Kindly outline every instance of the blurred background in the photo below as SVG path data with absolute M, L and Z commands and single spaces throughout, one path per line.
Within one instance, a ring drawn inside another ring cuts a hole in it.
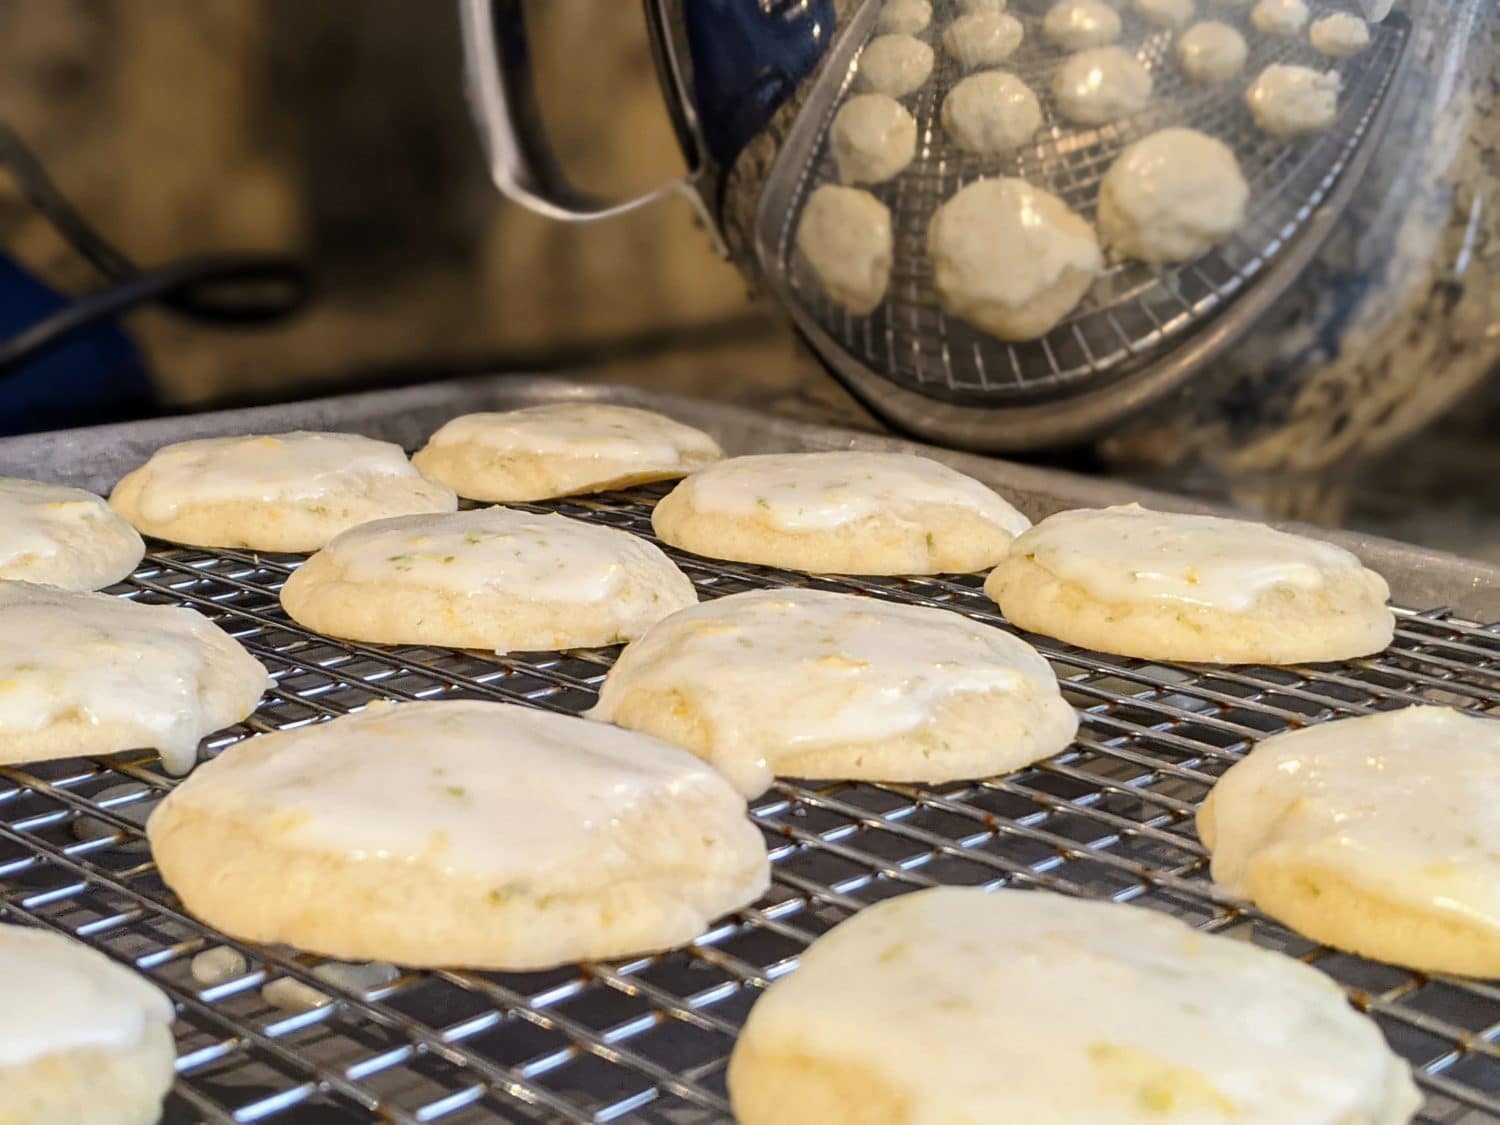
M 503 202 L 489 182 L 462 95 L 456 13 L 443 0 L 0 0 L 0 119 L 32 150 L 58 188 L 103 236 L 144 268 L 200 254 L 288 252 L 310 266 L 317 295 L 298 316 L 248 328 L 208 326 L 149 307 L 123 318 L 124 333 L 100 333 L 75 345 L 71 363 L 106 356 L 120 373 L 112 392 L 80 392 L 71 403 L 11 408 L 0 429 L 46 429 L 105 416 L 293 398 L 485 370 L 560 371 L 731 400 L 839 425 L 877 426 L 803 351 L 782 316 L 750 294 L 742 275 L 715 254 L 686 203 L 673 199 L 611 221 L 583 226 L 553 223 Z M 682 164 L 659 92 L 638 4 L 620 0 L 547 0 L 530 5 L 534 58 L 559 159 L 581 185 L 615 196 L 657 182 Z M 1461 552 L 1500 558 L 1500 392 L 1493 377 L 1430 429 L 1341 484 L 1333 500 L 1303 502 L 1292 514 L 1351 524 Z M 41 310 L 101 286 L 99 275 L 29 204 L 12 178 L 0 171 L 0 337 L 16 332 Z M 1473 315 L 1500 325 L 1497 285 L 1479 291 Z M 66 379 L 70 356 L 58 352 L 39 381 Z M 1493 278 L 1500 246 L 1478 245 L 1481 269 Z M 1284 509 L 1249 490 L 1236 499 Z M 1493 126 L 1486 159 L 1497 160 Z

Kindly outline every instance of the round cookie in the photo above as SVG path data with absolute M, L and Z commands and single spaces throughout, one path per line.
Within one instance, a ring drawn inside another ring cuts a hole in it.
M 1153 87 L 1152 75 L 1131 52 L 1115 45 L 1080 51 L 1068 57 L 1056 71 L 1053 83 L 1053 94 L 1060 114 L 1071 122 L 1088 125 L 1102 125 L 1139 111 L 1149 102 Z
M 1287 137 L 1324 131 L 1336 121 L 1341 79 L 1337 72 L 1321 72 L 1305 66 L 1274 64 L 1264 69 L 1246 91 L 1245 99 L 1258 126 L 1271 135 Z
M 828 298 L 855 316 L 865 316 L 874 310 L 886 296 L 893 257 L 893 238 L 890 211 L 876 197 L 861 189 L 825 184 L 812 191 L 799 220 L 795 242 Z
M 1195 13 L 1195 0 L 1133 0 L 1133 9 L 1136 14 L 1152 24 L 1173 29 L 1179 29 L 1186 26 L 1192 19 Z
M 653 529 L 666 543 L 703 556 L 805 571 L 859 574 L 925 574 L 981 570 L 1005 554 L 1013 537 L 1030 525 L 1027 519 L 985 485 L 938 462 L 904 453 L 838 451 L 819 453 L 751 455 L 723 461 L 687 478 L 655 507 Z
M 934 51 L 927 43 L 905 34 L 889 34 L 876 37 L 865 46 L 859 57 L 856 79 L 858 89 L 863 92 L 879 93 L 894 98 L 901 98 L 921 88 L 930 76 L 934 61 Z
M 112 491 L 109 502 L 143 534 L 173 542 L 199 546 L 243 548 L 273 552 L 311 552 L 340 532 L 369 520 L 398 515 L 456 510 L 457 498 L 449 488 L 418 473 L 398 445 L 353 434 L 301 432 L 199 439 L 166 446 L 122 479 Z
M 975 70 L 999 65 L 1011 56 L 1020 45 L 1024 37 L 1024 28 L 1020 21 L 1007 13 L 994 11 L 977 11 L 959 17 L 949 24 L 943 35 L 943 44 L 946 51 L 965 70 Z
M 893 178 L 909 164 L 915 154 L 916 124 L 911 114 L 895 100 L 883 94 L 858 94 L 848 100 L 837 113 L 829 130 L 829 144 L 840 181 L 845 184 L 879 183 Z
M 1371 40 L 1368 24 L 1359 17 L 1347 12 L 1336 12 L 1314 21 L 1309 30 L 1309 40 L 1314 48 L 1324 55 L 1335 57 L 1349 57 L 1360 53 L 1369 47 Z
M 876 22 L 880 32 L 896 34 L 914 34 L 926 28 L 931 20 L 932 8 L 928 0 L 886 0 Z
M 1250 14 L 1251 22 L 1256 29 L 1264 34 L 1290 37 L 1299 35 L 1309 17 L 1309 10 L 1304 0 L 1258 0 Z
M 1242 35 L 1231 25 L 1218 21 L 1204 21 L 1195 24 L 1179 37 L 1176 44 L 1176 51 L 1179 62 L 1185 72 L 1196 81 L 1207 83 L 1218 83 L 1226 81 L 1240 72 L 1247 58 L 1248 48 Z
M 170 772 L 183 773 L 192 767 L 200 739 L 250 715 L 270 682 L 265 670 L 242 646 L 207 618 L 190 609 L 140 604 L 101 594 L 74 592 L 20 582 L 0 582 L 0 762 L 13 763 L 111 753 L 145 747 L 157 748 Z
M 162 877 L 190 911 L 217 929 L 251 941 L 284 943 L 344 960 L 374 960 L 414 966 L 455 966 L 520 971 L 666 949 L 693 940 L 712 919 L 754 901 L 769 884 L 769 866 L 762 837 L 745 815 L 745 803 L 717 773 L 685 752 L 641 735 L 577 718 L 494 702 L 446 701 L 383 705 L 325 723 L 240 742 L 203 766 L 170 793 L 153 812 L 146 831 Z
M 556 403 L 497 413 L 474 413 L 452 419 L 439 429 L 412 458 L 412 466 L 469 499 L 491 502 L 530 501 L 628 487 L 637 484 L 680 477 L 724 455 L 710 435 L 655 412 L 606 403 Z
M 990 13 L 1000 13 L 1005 12 L 1008 6 L 1008 0 L 957 0 L 957 8 L 961 14 Z
M 1043 24 L 1043 34 L 1053 44 L 1064 50 L 1073 51 L 1105 45 L 1119 38 L 1122 28 L 1121 20 L 1115 10 L 1101 0 L 1059 0 L 1046 14 Z
M 1013 625 L 1085 648 L 1147 659 L 1218 663 L 1286 664 L 1346 659 L 1379 651 L 1391 643 L 1394 627 L 1386 582 L 1344 549 L 1247 521 L 1151 511 L 1134 504 L 1121 507 L 1067 511 L 1048 517 L 1020 537 L 986 581 L 985 590 Z
M 16 478 L 0 477 L 0 579 L 37 582 L 77 591 L 98 589 L 128 578 L 144 555 L 144 543 L 129 523 L 97 495 L 80 489 Z
M 938 209 L 929 224 L 927 243 L 936 291 L 944 310 L 1005 341 L 1029 340 L 1045 334 L 1076 306 L 1102 268 L 1102 255 L 1092 227 L 1055 196 L 1018 178 L 981 179 L 963 188 Z
M 17 1125 L 52 1123 L 86 1123 L 90 1125 L 149 1125 L 160 1118 L 162 1103 L 175 1078 L 176 1047 L 172 1032 L 175 1010 L 166 996 L 143 977 L 88 946 L 57 933 L 20 925 L 0 925 L 0 1086 L 0 1121 Z
M 498 652 L 556 650 L 614 644 L 637 637 L 659 619 L 698 601 L 692 582 L 653 544 L 622 530 L 562 517 L 494 507 L 432 516 L 407 516 L 367 523 L 342 534 L 300 566 L 284 583 L 280 603 L 295 621 L 316 632 L 368 642 L 490 649 Z
M 982 156 L 1003 155 L 1028 142 L 1042 125 L 1042 113 L 1037 97 L 1021 79 L 1007 72 L 990 70 L 965 77 L 951 89 L 942 102 L 941 117 L 944 130 L 960 149 Z
M 823 591 L 779 589 L 733 595 L 674 614 L 627 646 L 607 676 L 590 717 L 646 733 L 687 749 L 712 764 L 746 797 L 766 791 L 774 776 L 932 783 L 989 776 L 1021 768 L 1064 749 L 1077 731 L 1077 716 L 1061 696 L 1051 667 L 1030 647 L 1010 634 L 951 612 Z
M 1500 721 L 1440 707 L 1424 706 L 1319 724 L 1265 739 L 1221 778 L 1198 813 L 1198 831 L 1212 853 L 1212 873 L 1216 883 L 1313 940 L 1368 957 L 1425 971 L 1500 978 L 1500 732 Z
M 1354 1010 L 1333 980 L 1292 958 L 1230 938 L 1202 934 L 1173 918 L 1143 907 L 1079 900 L 1043 891 L 941 888 L 903 895 L 866 908 L 811 944 L 791 974 L 777 978 L 753 1008 L 731 1056 L 727 1078 L 734 1116 L 741 1125 L 780 1123 L 794 1105 L 799 1120 L 837 1125 L 918 1122 L 1066 1122 L 1070 1125 L 1141 1125 L 1163 1121 L 1283 1125 L 1288 1122 L 1394 1125 L 1408 1121 L 1422 1102 L 1407 1067 L 1387 1046 L 1375 1021 Z
M 1220 141 L 1190 128 L 1167 128 L 1128 145 L 1115 160 L 1102 181 L 1098 206 L 1098 224 L 1103 241 L 1119 254 L 1152 263 L 1185 261 L 1202 255 L 1229 236 L 1242 223 L 1250 192 L 1232 150 Z

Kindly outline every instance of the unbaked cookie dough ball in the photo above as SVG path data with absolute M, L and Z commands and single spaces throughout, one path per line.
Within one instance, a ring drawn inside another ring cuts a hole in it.
M 1242 35 L 1233 27 L 1220 21 L 1204 21 L 1194 25 L 1181 35 L 1176 42 L 1176 53 L 1183 70 L 1195 81 L 1210 83 L 1224 82 L 1238 73 L 1243 68 L 1247 55 L 1247 45 Z
M 1105 124 L 1141 110 L 1150 99 L 1153 83 L 1150 73 L 1133 54 L 1121 47 L 1109 46 L 1081 51 L 1069 57 L 1058 69 L 1054 78 L 1053 92 L 1060 114 L 1071 122 L 1089 125 Z
M 1043 34 L 1053 44 L 1065 50 L 1071 51 L 1104 45 L 1118 39 L 1122 29 L 1120 17 L 1109 5 L 1100 0 L 1060 0 L 1046 14 L 1043 24 Z
M 868 43 L 860 55 L 856 79 L 857 88 L 863 92 L 882 94 L 892 98 L 900 98 L 916 91 L 927 81 L 933 67 L 934 51 L 929 45 L 908 34 L 880 35 Z
M 1183 261 L 1200 256 L 1230 234 L 1242 221 L 1250 192 L 1232 151 L 1220 141 L 1190 128 L 1163 129 L 1127 146 L 1109 169 L 1101 185 L 1098 210 L 1099 229 L 1104 242 L 1122 255 L 1153 263 Z
M 901 34 L 913 34 L 926 28 L 931 20 L 932 8 L 928 0 L 887 0 L 878 18 L 877 25 L 881 32 Z
M 1195 0 L 1133 0 L 1133 9 L 1137 15 L 1151 23 L 1164 27 L 1176 29 L 1184 27 L 1191 21 L 1195 13 Z
M 1364 20 L 1352 14 L 1340 12 L 1329 15 L 1314 21 L 1310 29 L 1309 36 L 1312 46 L 1323 54 L 1334 57 L 1346 57 L 1358 54 L 1367 49 L 1371 40 L 1368 26 Z
M 939 208 L 928 227 L 928 252 L 934 271 L 934 285 L 945 310 L 1002 340 L 1031 340 L 1046 333 L 1076 306 L 1103 265 L 1094 229 L 1056 196 L 1017 178 L 984 179 L 966 186 Z
M 988 10 L 962 16 L 952 22 L 943 34 L 944 49 L 967 71 L 1000 65 L 1021 45 L 1025 30 L 1019 20 L 1007 14 Z
M 1336 119 L 1341 80 L 1336 72 L 1322 72 L 1303 66 L 1274 64 L 1265 68 L 1248 89 L 1244 97 L 1258 126 L 1274 136 L 1291 136 L 1320 132 L 1330 127 Z
M 892 178 L 902 171 L 915 155 L 916 123 L 912 115 L 894 99 L 883 94 L 861 94 L 850 99 L 836 114 L 830 130 L 830 147 L 840 180 L 844 183 L 879 183 Z
M 941 114 L 944 130 L 960 148 L 972 153 L 989 156 L 1007 153 L 1028 142 L 1042 123 L 1042 114 L 1038 99 L 1028 86 L 1014 75 L 1004 71 L 986 71 L 965 78 L 955 85 L 943 101 Z
M 1256 29 L 1265 34 L 1284 36 L 1297 36 L 1308 21 L 1309 13 L 1308 6 L 1301 0 L 1260 0 L 1251 11 L 1251 20 Z
M 812 193 L 802 213 L 796 236 L 797 246 L 828 297 L 853 315 L 865 316 L 881 303 L 888 285 L 893 253 L 892 225 L 889 210 L 871 194 L 860 189 L 824 184 Z

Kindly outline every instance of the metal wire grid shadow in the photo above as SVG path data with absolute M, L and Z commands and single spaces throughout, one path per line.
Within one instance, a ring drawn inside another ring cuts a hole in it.
M 1173 54 L 1174 32 L 1148 27 L 1129 14 L 1122 46 L 1148 67 L 1154 82 L 1152 100 L 1145 110 L 1109 125 L 1077 126 L 1059 117 L 1051 81 L 1065 53 L 1045 43 L 1040 28 L 1047 4 L 1038 2 L 1009 8 L 1025 25 L 1026 39 L 1006 67 L 1028 84 L 1041 101 L 1044 122 L 1033 141 L 1003 158 L 967 154 L 948 138 L 940 122 L 941 96 L 965 74 L 941 46 L 941 20 L 921 34 L 936 50 L 933 75 L 905 104 L 917 120 L 917 153 L 911 165 L 888 183 L 865 186 L 891 210 L 895 252 L 887 298 L 870 316 L 854 317 L 828 299 L 794 244 L 797 219 L 814 188 L 837 180 L 826 134 L 851 89 L 859 60 L 852 62 L 819 130 L 814 158 L 804 168 L 777 240 L 777 261 L 794 294 L 823 330 L 866 366 L 885 372 L 900 386 L 957 402 L 1029 401 L 1111 381 L 1147 361 L 1160 346 L 1202 325 L 1238 295 L 1296 235 L 1325 198 L 1371 127 L 1406 43 L 1406 24 L 1372 25 L 1372 47 L 1357 57 L 1339 60 L 1319 55 L 1303 38 L 1268 36 L 1249 29 L 1248 8 L 1220 7 L 1210 17 L 1241 25 L 1250 51 L 1241 76 L 1220 86 L 1194 83 L 1184 75 Z M 1252 192 L 1244 223 L 1227 241 L 1195 260 L 1157 270 L 1137 261 L 1113 261 L 1076 310 L 1037 341 L 1006 344 L 945 314 L 938 300 L 926 251 L 927 225 L 938 206 L 977 178 L 1012 175 L 1048 189 L 1085 217 L 1093 218 L 1102 177 L 1125 146 L 1163 127 L 1190 126 L 1217 137 L 1233 149 Z M 1291 141 L 1266 135 L 1255 124 L 1240 94 L 1261 69 L 1277 62 L 1339 72 L 1343 83 L 1338 120 L 1326 133 Z M 1314 4 L 1314 17 L 1337 9 Z
M 171 783 L 151 753 L 0 769 L 0 919 L 68 932 L 132 965 L 170 992 L 178 1007 L 179 1076 L 166 1120 L 463 1122 L 505 1120 L 696 1122 L 728 1118 L 723 1069 L 737 1029 L 764 985 L 791 970 L 808 942 L 867 903 L 933 884 L 1042 887 L 1167 911 L 1205 930 L 1231 934 L 1309 961 L 1343 984 L 1413 1066 L 1428 1098 L 1424 1122 L 1500 1121 L 1500 985 L 1410 973 L 1318 947 L 1218 897 L 1191 819 L 1214 780 L 1260 736 L 1323 719 L 1433 701 L 1475 710 L 1500 709 L 1500 629 L 1462 622 L 1441 611 L 1401 614 L 1395 645 L 1375 658 L 1304 668 L 1200 668 L 1099 656 L 1038 637 L 1027 637 L 1049 658 L 1084 723 L 1068 752 L 1005 777 L 939 786 L 781 783 L 751 805 L 773 859 L 774 886 L 763 900 L 674 953 L 535 973 L 411 972 L 364 992 L 313 977 L 318 957 L 231 941 L 188 918 L 157 876 L 138 825 Z M 232 551 L 156 548 L 117 594 L 144 602 L 192 606 L 219 622 L 270 667 L 277 682 L 249 722 L 205 743 L 210 753 L 256 732 L 283 730 L 348 712 L 377 699 L 491 698 L 575 713 L 589 706 L 615 650 L 499 656 L 426 648 L 389 648 L 329 640 L 288 622 L 276 593 L 297 560 Z M 805 585 L 942 608 L 1003 626 L 975 576 L 892 579 L 812 577 L 672 553 L 706 598 L 771 585 Z M 528 507 L 598 521 L 651 538 L 649 510 L 661 487 Z M 218 944 L 240 949 L 250 966 L 242 976 L 207 988 L 192 978 L 191 957 Z M 261 986 L 282 976 L 302 980 L 333 998 L 324 1006 L 296 1013 L 266 1003 Z

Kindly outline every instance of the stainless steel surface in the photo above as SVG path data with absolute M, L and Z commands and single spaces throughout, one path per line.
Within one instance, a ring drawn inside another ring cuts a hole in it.
M 961 151 L 947 138 L 938 119 L 942 97 L 963 74 L 938 44 L 933 76 L 908 103 L 918 122 L 916 160 L 893 181 L 870 188 L 892 211 L 895 257 L 887 299 L 868 317 L 852 317 L 828 300 L 793 244 L 796 222 L 811 190 L 835 177 L 827 145 L 827 129 L 852 84 L 859 52 L 873 31 L 873 9 L 867 5 L 855 18 L 791 131 L 767 182 L 757 225 L 757 253 L 769 283 L 822 353 L 871 407 L 923 436 L 976 448 L 1031 448 L 1088 438 L 1171 390 L 1241 334 L 1300 273 L 1334 223 L 1381 131 L 1387 95 L 1403 57 L 1410 25 L 1402 16 L 1374 28 L 1371 49 L 1349 60 L 1320 57 L 1303 39 L 1267 36 L 1248 29 L 1247 8 L 1216 11 L 1214 18 L 1244 23 L 1250 51 L 1245 80 L 1270 63 L 1299 63 L 1339 71 L 1344 81 L 1338 120 L 1330 131 L 1301 141 L 1271 138 L 1256 127 L 1241 97 L 1244 80 L 1209 87 L 1186 80 L 1172 53 L 1175 35 L 1159 28 L 1127 39 L 1127 45 L 1151 72 L 1156 86 L 1148 109 L 1102 128 L 1070 125 L 1058 116 L 1050 90 L 1062 54 L 1041 40 L 1040 23 L 1046 4 L 1010 7 L 1026 26 L 1027 38 L 1008 66 L 1038 92 L 1045 116 L 1036 139 L 1007 158 L 981 158 Z M 1197 260 L 1156 270 L 1140 262 L 1115 261 L 1078 308 L 1038 341 L 1008 345 L 945 314 L 936 297 L 925 249 L 926 226 L 936 208 L 965 184 L 984 176 L 1015 175 L 1053 191 L 1081 213 L 1092 218 L 1102 177 L 1125 144 L 1169 125 L 1187 125 L 1217 136 L 1234 150 L 1253 193 L 1244 224 L 1227 241 Z
M 764 899 L 673 954 L 527 974 L 416 971 L 365 992 L 346 990 L 312 975 L 318 958 L 232 942 L 189 919 L 162 885 L 141 839 L 139 820 L 172 785 L 151 753 L 0 769 L 0 918 L 69 932 L 139 969 L 178 1002 L 179 1078 L 167 1119 L 469 1121 L 498 1119 L 700 1121 L 724 1119 L 724 1065 L 736 1031 L 761 988 L 789 970 L 806 943 L 866 903 L 931 884 L 1040 886 L 1152 908 L 1298 956 L 1339 980 L 1418 1070 L 1430 1122 L 1500 1121 L 1500 989 L 1488 984 L 1415 974 L 1322 949 L 1223 899 L 1211 886 L 1191 815 L 1215 778 L 1259 737 L 1296 725 L 1431 700 L 1475 710 L 1500 710 L 1500 633 L 1437 611 L 1402 611 L 1395 645 L 1379 657 L 1307 668 L 1193 668 L 1102 656 L 1034 637 L 1084 720 L 1077 743 L 1055 759 L 999 778 L 934 787 L 782 783 L 751 805 L 774 860 L 774 886 Z M 280 611 L 276 591 L 299 559 L 157 546 L 117 595 L 147 602 L 193 606 L 220 623 L 267 663 L 277 682 L 250 721 L 205 743 L 210 754 L 253 733 L 284 729 L 347 712 L 376 699 L 493 698 L 575 713 L 589 706 L 615 649 L 498 657 L 439 649 L 343 644 L 299 629 Z M 71 452 L 90 451 L 93 471 L 175 436 L 338 423 L 414 443 L 456 410 L 568 397 L 606 397 L 652 405 L 713 427 L 738 449 L 890 444 L 676 399 L 550 383 L 489 380 L 0 443 L 0 467 L 56 477 Z M 974 576 L 900 579 L 814 578 L 672 553 L 706 598 L 764 585 L 809 585 L 942 608 L 1003 625 Z M 531 506 L 649 534 L 649 506 L 663 488 Z M 952 456 L 955 465 L 989 467 L 988 479 L 1022 481 L 1027 509 L 1081 501 L 1075 477 Z M 249 971 L 211 988 L 193 982 L 188 962 L 218 943 L 241 949 Z M 331 1005 L 296 1014 L 265 1004 L 259 989 L 278 977 L 294 977 L 333 997 Z

